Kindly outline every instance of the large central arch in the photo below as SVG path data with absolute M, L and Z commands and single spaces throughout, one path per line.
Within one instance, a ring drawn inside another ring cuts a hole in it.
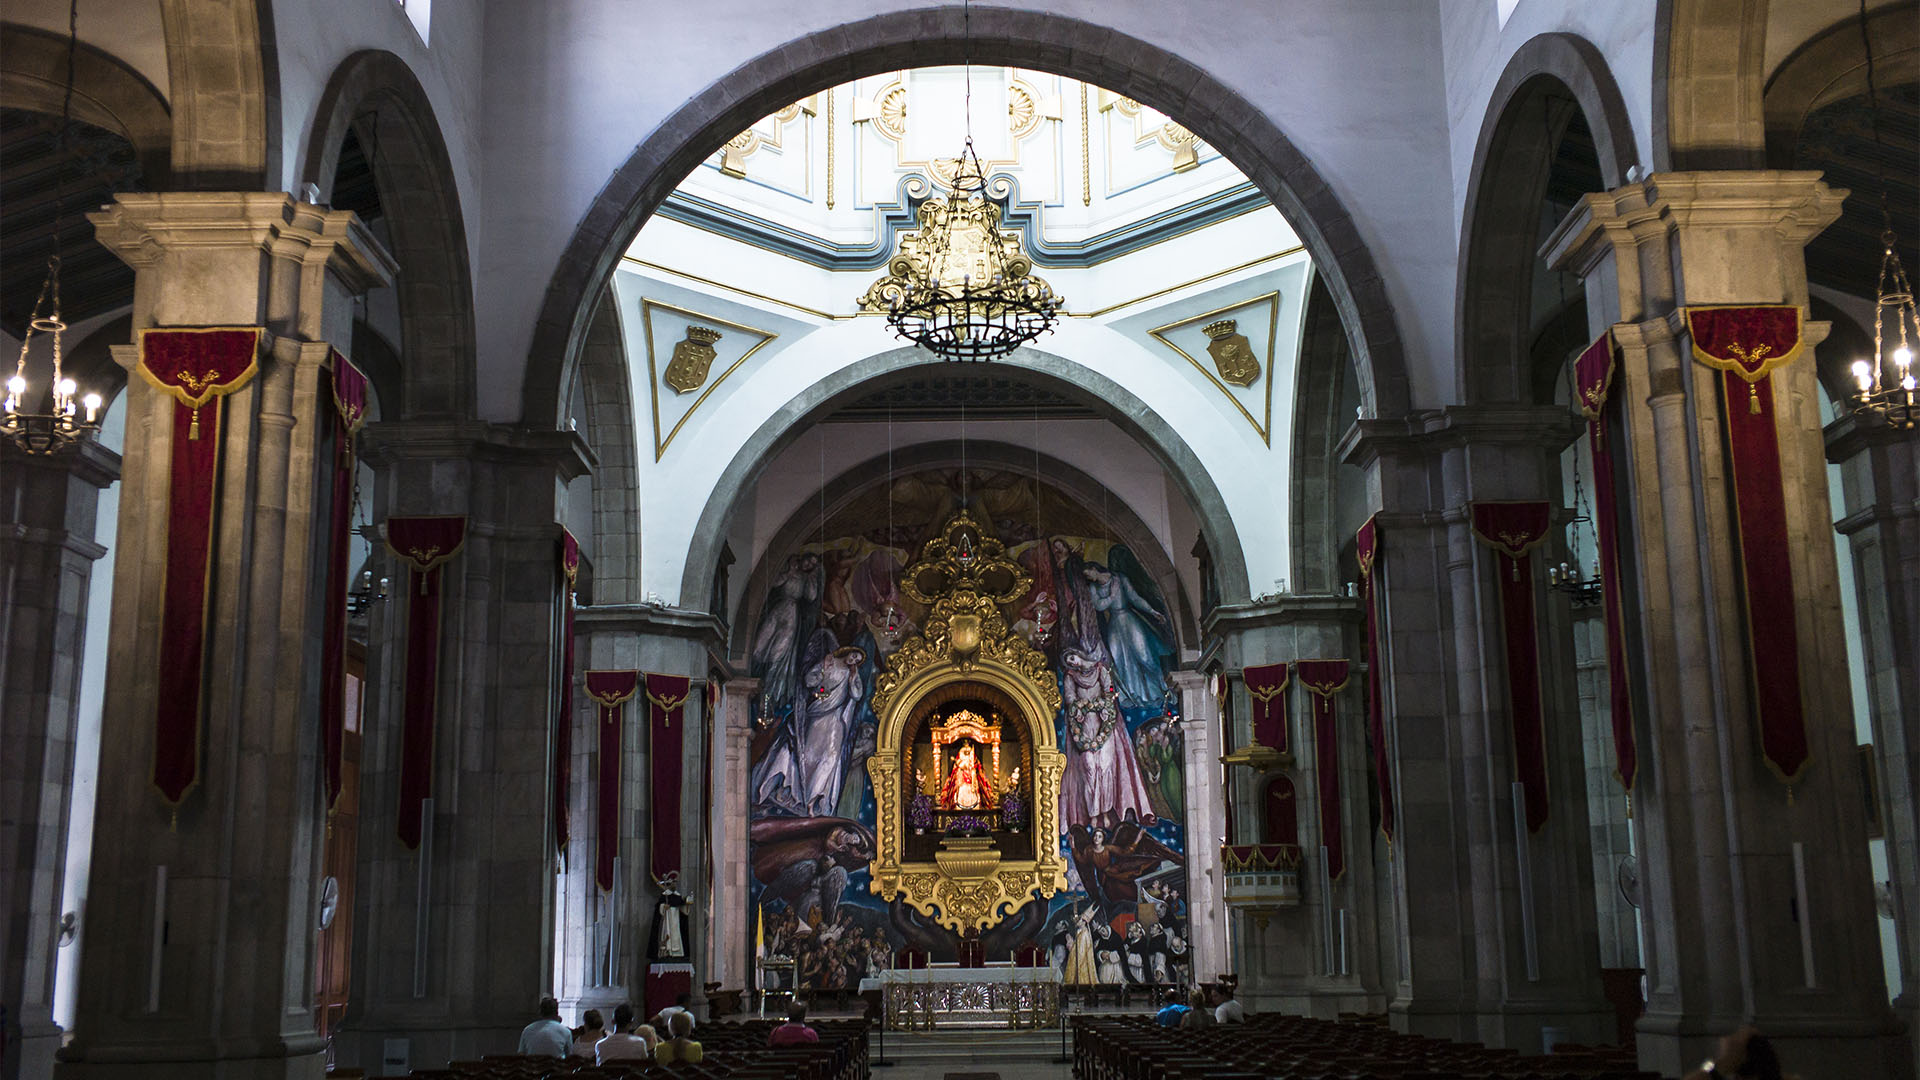
M 1245 602 L 1251 595 L 1247 565 L 1238 532 L 1224 496 L 1207 468 L 1183 437 L 1145 402 L 1116 383 L 1056 355 L 1028 347 L 1014 351 L 1006 362 L 1048 389 L 1097 408 L 1159 461 L 1190 503 L 1215 556 L 1223 603 Z M 894 379 L 910 379 L 925 355 L 910 346 L 878 354 L 834 371 L 816 381 L 769 416 L 742 445 L 711 488 L 698 520 L 711 526 L 694 530 L 683 567 L 680 597 L 708 597 L 720 551 L 726 540 L 725 529 L 716 526 L 730 520 L 741 500 L 748 497 L 762 468 L 786 445 L 820 419 Z
M 905 67 L 971 62 L 1014 65 L 1061 74 L 1107 87 L 1173 116 L 1229 159 L 1278 207 L 1305 243 L 1339 311 L 1372 416 L 1400 415 L 1410 407 L 1410 393 L 1400 333 L 1379 270 L 1351 217 L 1334 192 L 1268 116 L 1204 70 L 1156 45 L 1083 20 L 1053 14 L 984 7 L 967 16 L 959 6 L 883 14 L 802 38 L 762 55 L 719 78 L 660 125 L 610 178 L 569 240 L 545 295 L 534 331 L 523 386 L 523 423 L 544 427 L 555 423 L 592 314 L 591 300 L 607 284 L 623 250 L 662 201 L 694 168 L 736 134 L 783 105 L 849 80 Z

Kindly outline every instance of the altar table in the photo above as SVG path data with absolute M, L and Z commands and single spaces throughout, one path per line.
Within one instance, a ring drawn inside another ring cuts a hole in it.
M 1001 964 L 978 968 L 935 966 L 918 970 L 892 969 L 861 981 L 860 990 L 881 990 L 885 1022 L 893 1030 L 932 1030 L 936 1025 L 1025 1028 L 1049 1027 L 1059 1022 L 1062 977 L 1053 967 L 1019 968 Z

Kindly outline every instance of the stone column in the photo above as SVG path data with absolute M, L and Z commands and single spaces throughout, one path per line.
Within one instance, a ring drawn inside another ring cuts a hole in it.
M 94 539 L 99 493 L 119 477 L 119 455 L 88 441 L 54 456 L 32 456 L 0 442 L 0 629 L 0 701 L 5 703 L 0 733 L 0 855 L 0 1003 L 4 1003 L 6 1054 L 0 1058 L 0 1079 L 50 1076 L 62 1033 L 52 1018 L 56 950 L 60 931 L 83 648 L 93 563 L 106 552 Z
M 1880 811 L 1889 875 L 1880 885 L 1889 891 L 1903 990 L 1894 1007 L 1904 1019 L 1916 1054 L 1913 1068 L 1920 1074 L 1920 1010 L 1920 886 L 1920 433 L 1860 423 L 1849 415 L 1827 426 L 1828 459 L 1839 465 L 1847 514 L 1838 524 L 1853 557 L 1857 607 L 1865 650 L 1867 705 L 1881 788 Z
M 1633 853 L 1629 797 L 1615 777 L 1616 763 L 1612 735 L 1604 614 L 1597 605 L 1572 611 L 1574 661 L 1582 730 L 1595 901 L 1598 920 L 1600 962 L 1604 969 L 1638 969 L 1640 958 L 1638 913 L 1619 888 L 1618 870 L 1623 860 Z
M 1378 520 L 1384 572 L 1375 586 L 1383 600 L 1381 647 L 1388 675 L 1383 696 L 1398 783 L 1391 883 L 1399 930 L 1399 986 L 1390 1010 L 1397 1028 L 1540 1052 L 1543 1028 L 1558 1028 L 1570 1042 L 1601 1042 L 1613 1029 L 1599 974 L 1580 719 L 1573 687 L 1571 628 L 1538 570 L 1536 604 L 1550 802 L 1547 823 L 1535 834 L 1516 827 L 1513 751 L 1496 554 L 1472 534 L 1469 506 L 1474 501 L 1557 499 L 1558 452 L 1576 435 L 1573 418 L 1560 408 L 1453 407 L 1399 421 L 1360 421 L 1342 443 L 1347 460 L 1368 469 L 1385 511 Z M 1539 562 L 1564 557 L 1564 541 L 1555 536 Z
M 753 708 L 760 686 L 759 679 L 731 678 L 723 685 L 720 696 L 720 713 L 713 726 L 717 739 L 715 788 L 710 826 L 716 847 L 713 892 L 706 900 L 713 930 L 709 953 L 709 981 L 718 981 L 726 990 L 746 987 L 755 928 L 747 902 L 750 887 L 748 830 Z
M 1338 693 L 1338 754 L 1346 870 L 1338 882 L 1326 882 L 1319 860 L 1322 831 L 1317 794 L 1321 764 L 1315 752 L 1309 699 L 1295 676 L 1289 688 L 1292 765 L 1283 770 L 1295 781 L 1300 836 L 1278 840 L 1261 836 L 1264 786 L 1271 774 L 1235 767 L 1236 826 L 1241 843 L 1265 840 L 1301 845 L 1301 905 L 1262 916 L 1230 911 L 1234 944 L 1231 968 L 1240 974 L 1242 997 L 1251 1007 L 1332 1018 L 1342 1011 L 1377 1011 L 1384 1003 L 1372 937 L 1362 929 L 1375 923 L 1375 825 L 1368 801 L 1372 772 L 1365 744 L 1364 670 L 1359 632 L 1361 614 L 1355 601 L 1346 597 L 1289 595 L 1245 605 L 1222 605 L 1208 617 L 1205 632 L 1221 641 L 1221 658 L 1237 684 L 1245 667 L 1306 659 L 1350 659 L 1352 674 L 1348 688 Z M 1245 746 L 1252 737 L 1250 703 L 1242 687 L 1235 688 L 1231 745 Z M 1346 951 L 1345 972 L 1339 969 L 1343 922 Z
M 1194 982 L 1212 982 L 1222 973 L 1231 970 L 1220 851 L 1225 829 L 1225 795 L 1217 779 L 1221 775 L 1218 700 L 1208 687 L 1205 676 L 1193 670 L 1174 671 L 1170 679 L 1180 696 L 1186 829 L 1188 941 Z
M 227 398 L 209 590 L 199 784 L 174 813 L 150 787 L 174 402 L 140 378 L 128 379 L 126 429 L 90 895 L 74 1041 L 62 1051 L 61 1077 L 319 1077 L 323 1064 L 312 1009 L 322 813 L 318 781 L 319 535 L 325 500 L 318 447 L 326 403 L 319 380 L 329 343 L 349 341 L 352 296 L 390 279 L 393 265 L 351 213 L 298 204 L 282 193 L 126 194 L 93 218 L 101 242 L 136 269 L 134 326 L 264 326 L 269 336 L 254 380 Z M 131 370 L 138 357 L 132 346 L 115 348 L 115 359 Z
M 1808 303 L 1802 246 L 1837 216 L 1842 197 L 1809 171 L 1658 173 L 1643 182 L 1584 198 L 1544 245 L 1551 265 L 1583 274 L 1594 331 L 1612 325 L 1620 351 L 1618 399 L 1629 449 L 1620 488 L 1632 518 L 1621 537 L 1633 589 L 1628 613 L 1643 762 L 1634 818 L 1640 842 L 1649 998 L 1637 1039 L 1642 1067 L 1679 1075 L 1711 1053 L 1718 1035 L 1750 1019 L 1769 1033 L 1788 1062 L 1813 1063 L 1836 1075 L 1891 1075 L 1912 1065 L 1896 1058 L 1880 963 L 1862 803 L 1859 794 L 1815 364 L 1808 356 L 1773 374 L 1810 762 L 1791 795 L 1762 762 L 1750 701 L 1750 671 L 1716 373 L 1692 360 L 1681 309 L 1686 305 Z
M 375 1069 L 387 1039 L 405 1040 L 412 1068 L 439 1068 L 447 1061 L 512 1051 L 540 996 L 554 990 L 553 918 L 555 854 L 551 815 L 552 746 L 561 598 L 554 568 L 568 481 L 590 468 L 589 452 L 574 432 L 537 432 L 473 422 L 421 420 L 374 423 L 362 432 L 362 458 L 375 469 L 374 516 L 466 515 L 466 541 L 456 557 L 443 566 L 440 659 L 430 820 L 419 849 L 409 850 L 398 840 L 398 783 L 408 603 L 405 565 L 376 549 L 395 585 L 392 598 L 370 616 L 363 752 L 353 1000 L 335 1044 L 339 1063 Z
M 696 1006 L 704 1002 L 703 982 L 711 980 L 709 950 L 714 930 L 710 917 L 718 884 L 709 886 L 709 872 L 716 882 L 733 868 L 710 863 L 705 774 L 702 767 L 709 730 L 703 693 L 708 674 L 723 646 L 724 633 L 717 619 L 704 613 L 649 604 L 616 604 L 581 608 L 576 624 L 579 635 L 578 662 L 581 669 L 626 669 L 688 677 L 691 681 L 685 708 L 684 775 L 680 805 L 682 866 L 679 888 L 689 901 L 686 916 L 688 958 L 696 970 L 690 986 Z M 653 799 L 650 781 L 651 753 L 647 735 L 647 704 L 642 691 L 630 704 L 624 747 L 619 886 L 623 902 L 612 913 L 618 927 L 623 999 L 642 1009 L 648 951 L 659 893 L 650 875 Z M 586 827 L 574 831 L 591 845 L 594 835 L 590 816 Z M 751 694 L 734 705 L 750 708 Z M 716 753 L 715 767 L 724 763 L 724 756 Z M 739 855 L 744 864 L 744 837 Z

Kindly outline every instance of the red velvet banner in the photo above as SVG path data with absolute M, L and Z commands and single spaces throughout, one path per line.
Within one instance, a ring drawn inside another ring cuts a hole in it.
M 397 817 L 397 833 L 405 848 L 418 849 L 422 834 L 421 814 L 425 800 L 431 797 L 436 718 L 443 565 L 457 554 L 464 543 L 466 519 L 460 516 L 390 517 L 386 523 L 387 548 L 409 566 L 409 605 Z
M 559 567 L 562 596 L 561 663 L 554 740 L 554 785 L 553 806 L 556 848 L 564 864 L 570 843 L 569 800 L 571 787 L 573 700 L 575 648 L 575 594 L 580 557 L 577 539 L 563 527 L 559 548 Z
M 1532 550 L 1545 541 L 1550 523 L 1550 506 L 1544 501 L 1520 502 L 1476 502 L 1472 504 L 1472 527 L 1477 537 L 1495 549 L 1505 645 L 1510 714 L 1516 778 L 1523 784 L 1526 800 L 1526 820 L 1530 831 L 1538 831 L 1547 822 L 1549 807 L 1543 708 L 1541 699 Z
M 1312 706 L 1316 757 L 1315 762 L 1322 841 L 1327 850 L 1329 880 L 1339 880 L 1345 870 L 1337 732 L 1337 703 L 1334 695 L 1348 684 L 1350 666 L 1348 659 L 1298 660 L 1294 666 L 1295 675 L 1309 693 Z
M 336 350 L 330 350 L 330 369 L 325 374 L 333 404 L 329 422 L 334 449 L 331 467 L 331 497 L 327 522 L 328 540 L 320 702 L 324 779 L 329 817 L 334 811 L 342 788 L 345 717 L 345 661 L 351 567 L 349 563 L 356 471 L 353 437 L 364 421 L 368 396 L 367 378 Z
M 649 755 L 651 775 L 650 875 L 657 881 L 682 870 L 681 833 L 681 808 L 686 766 L 683 749 L 685 731 L 684 708 L 692 683 L 688 677 L 647 673 L 645 677 L 649 720 Z
M 1292 778 L 1280 773 L 1270 778 L 1263 793 L 1264 811 L 1264 841 L 1268 843 L 1298 844 L 1296 790 Z
M 674 1004 L 680 994 L 691 993 L 692 970 L 690 965 L 672 965 L 676 970 L 660 971 L 649 970 L 644 977 L 643 990 L 643 1000 L 649 1017 L 657 1015 L 660 1010 Z M 662 1033 L 661 1038 L 671 1037 Z
M 1616 758 L 1616 778 L 1630 794 L 1637 775 L 1637 749 L 1627 671 L 1629 661 L 1625 639 L 1624 585 L 1618 553 L 1618 508 L 1612 447 L 1605 437 L 1616 367 L 1613 339 L 1609 330 L 1577 357 L 1574 372 L 1576 394 L 1582 414 L 1586 417 L 1595 491 L 1594 513 L 1601 571 L 1612 735 Z
M 1289 682 L 1288 665 L 1282 663 L 1244 668 L 1243 679 L 1249 693 L 1252 716 L 1253 742 L 1259 745 L 1283 752 L 1289 751 L 1288 705 L 1286 691 Z
M 251 328 L 149 329 L 141 332 L 139 372 L 156 388 L 174 399 L 165 580 L 163 588 L 152 782 L 168 805 L 177 808 L 198 781 L 206 621 L 210 595 L 210 565 L 216 516 L 224 396 L 245 385 L 256 372 L 261 329 Z M 208 403 L 213 405 L 207 431 L 202 431 L 201 412 Z
M 639 672 L 631 670 L 589 671 L 583 676 L 587 693 L 599 706 L 597 825 L 596 883 L 601 890 L 611 890 L 614 882 L 614 863 L 619 846 L 624 705 L 638 690 Z
M 1748 625 L 1754 701 L 1764 760 L 1788 785 L 1796 782 L 1810 757 L 1801 693 L 1795 605 L 1778 440 L 1770 371 L 1795 359 L 1803 351 L 1799 307 L 1780 305 L 1686 309 L 1695 360 L 1722 372 L 1723 406 Z
M 1391 779 L 1391 757 L 1385 739 L 1382 694 L 1384 672 L 1378 648 L 1377 599 L 1375 572 L 1379 547 L 1379 534 L 1376 517 L 1370 517 L 1356 533 L 1356 553 L 1360 574 L 1361 600 L 1365 618 L 1364 660 L 1367 666 L 1366 687 L 1366 707 L 1369 737 L 1372 747 L 1381 819 L 1379 828 L 1390 844 L 1395 832 L 1395 807 Z

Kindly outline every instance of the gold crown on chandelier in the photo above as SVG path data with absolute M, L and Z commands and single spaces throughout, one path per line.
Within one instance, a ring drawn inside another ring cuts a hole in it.
M 1229 336 L 1235 333 L 1238 321 L 1231 319 L 1226 319 L 1209 324 L 1203 328 L 1203 332 L 1211 339 L 1218 340 Z
M 709 345 L 718 340 L 723 335 L 719 330 L 697 326 L 688 326 L 686 333 L 687 339 L 702 344 Z

